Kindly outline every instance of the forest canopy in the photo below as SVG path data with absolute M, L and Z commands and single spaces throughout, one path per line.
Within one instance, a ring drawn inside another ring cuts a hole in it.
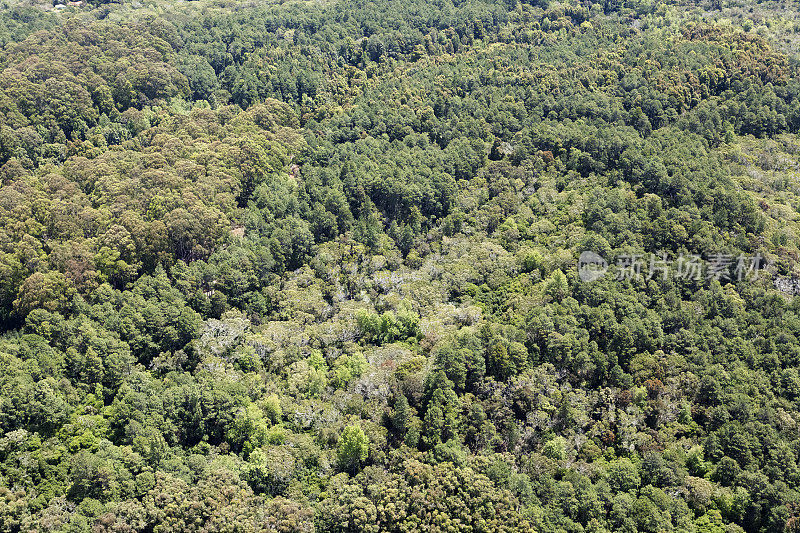
M 363 531 L 466 531 L 759 533 L 800 531 L 800 183 L 800 15 L 789 1 L 524 0 L 128 1 L 1 0 L 0 25 L 0 532 Z M 586 257 L 607 270 L 589 279 L 581 266 Z

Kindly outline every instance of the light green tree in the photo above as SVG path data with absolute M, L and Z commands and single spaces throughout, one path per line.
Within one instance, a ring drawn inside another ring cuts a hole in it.
M 350 425 L 345 427 L 339 440 L 337 457 L 340 468 L 345 471 L 354 472 L 360 467 L 361 463 L 367 459 L 369 444 L 369 440 L 359 425 Z

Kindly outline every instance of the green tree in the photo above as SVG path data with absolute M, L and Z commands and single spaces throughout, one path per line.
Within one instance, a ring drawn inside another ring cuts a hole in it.
M 369 451 L 369 440 L 359 425 L 348 425 L 343 430 L 337 446 L 337 458 L 339 466 L 342 470 L 353 473 L 359 469 L 363 462 L 367 459 Z

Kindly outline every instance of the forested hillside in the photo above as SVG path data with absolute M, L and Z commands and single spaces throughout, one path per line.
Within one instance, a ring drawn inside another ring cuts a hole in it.
M 43 3 L 1 0 L 0 23 L 0 532 L 642 532 L 731 533 L 800 531 L 800 165 L 800 13 L 795 2 L 612 0 L 286 0 L 135 0 Z M 582 267 L 585 257 L 606 260 L 590 272 Z

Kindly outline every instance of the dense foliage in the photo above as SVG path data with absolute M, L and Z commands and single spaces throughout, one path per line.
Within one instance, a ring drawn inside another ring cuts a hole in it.
M 800 531 L 800 251 L 800 84 L 797 7 L 789 2 L 740 2 L 413 0 L 118 2 L 90 1 L 88 5 L 0 5 L 0 531 L 9 531 L 359 531 L 767 532 Z M 693 279 L 646 274 L 651 253 L 671 256 L 762 257 L 763 267 L 743 278 L 732 269 Z M 578 277 L 577 258 L 588 249 L 613 263 L 609 275 L 590 283 Z M 615 256 L 645 256 L 641 277 L 616 276 Z

